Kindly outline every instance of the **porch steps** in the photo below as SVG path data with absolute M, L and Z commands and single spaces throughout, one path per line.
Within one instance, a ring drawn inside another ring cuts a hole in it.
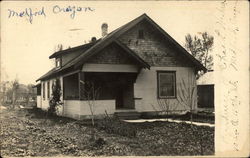
M 139 119 L 141 114 L 139 112 L 135 111 L 128 111 L 124 112 L 116 112 L 115 111 L 114 116 L 116 116 L 121 119 L 126 120 L 128 120 Z

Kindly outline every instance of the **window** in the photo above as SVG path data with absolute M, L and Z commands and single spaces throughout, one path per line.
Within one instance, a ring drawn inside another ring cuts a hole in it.
M 138 33 L 138 39 L 144 39 L 144 34 L 143 30 L 139 30 Z
M 63 78 L 63 98 L 66 100 L 79 100 L 79 78 L 78 73 L 77 73 L 70 75 Z
M 43 99 L 45 99 L 45 83 L 42 83 L 42 87 L 43 95 Z
M 47 97 L 49 100 L 50 96 L 50 82 L 48 80 L 47 85 Z
M 57 68 L 61 67 L 61 58 L 56 58 L 56 66 Z
M 40 84 L 39 85 L 38 84 L 36 88 L 37 92 L 37 96 L 41 96 L 41 84 Z
M 162 99 L 167 98 L 175 98 L 176 96 L 176 73 L 173 71 L 159 71 L 158 73 L 157 71 L 157 75 L 158 93 L 157 91 L 158 95 L 158 98 Z

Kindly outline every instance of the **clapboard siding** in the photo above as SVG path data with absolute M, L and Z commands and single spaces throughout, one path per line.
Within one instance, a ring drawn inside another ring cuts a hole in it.
M 193 84 L 195 88 L 195 95 L 193 98 L 193 109 L 197 109 L 197 95 L 196 90 L 197 92 L 196 83 L 194 69 L 185 67 L 152 67 L 150 68 L 152 69 L 148 70 L 143 69 L 138 76 L 135 84 L 134 85 L 134 94 L 135 98 L 140 98 L 135 100 L 135 107 L 137 111 L 141 112 L 161 110 L 161 109 L 158 104 L 157 99 L 158 101 L 157 94 L 157 71 L 176 71 L 176 87 L 177 93 L 176 91 L 177 98 L 170 99 L 166 99 L 169 101 L 170 105 L 170 110 L 179 111 L 186 111 L 190 110 L 190 108 L 185 101 L 186 100 L 182 101 L 181 96 L 183 99 L 183 92 L 182 94 L 181 83 L 183 79 L 187 86 L 187 87 L 191 88 Z M 185 93 L 185 97 L 189 94 Z
M 41 96 L 37 96 L 37 108 L 41 108 Z

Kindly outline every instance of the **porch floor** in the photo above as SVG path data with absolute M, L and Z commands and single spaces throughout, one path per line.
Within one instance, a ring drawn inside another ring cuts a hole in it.
M 129 108 L 116 108 L 115 112 L 137 112 L 135 109 Z
M 115 113 L 113 114 L 119 118 L 124 120 L 125 119 L 129 120 L 134 119 L 139 119 L 141 114 L 134 109 L 129 109 L 123 110 L 125 109 L 119 110 L 117 109 Z

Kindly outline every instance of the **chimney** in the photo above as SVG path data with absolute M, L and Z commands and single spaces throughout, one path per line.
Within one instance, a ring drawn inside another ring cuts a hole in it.
M 101 26 L 102 32 L 102 37 L 106 36 L 108 33 L 108 24 L 107 23 L 103 23 Z
M 91 42 L 96 42 L 97 38 L 96 40 L 96 37 L 92 37 L 91 40 Z

